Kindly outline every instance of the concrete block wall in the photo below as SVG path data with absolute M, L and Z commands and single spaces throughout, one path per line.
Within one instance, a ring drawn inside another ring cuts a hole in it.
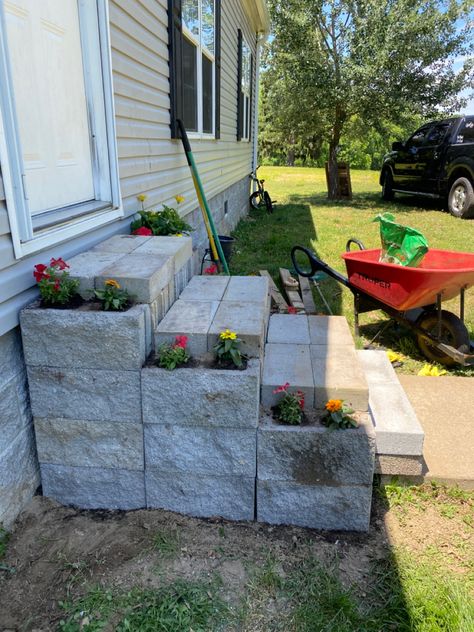
M 0 337 L 0 524 L 9 529 L 17 515 L 32 497 L 40 483 L 40 479 L 29 400 L 25 365 L 22 352 L 20 330 L 17 328 Z

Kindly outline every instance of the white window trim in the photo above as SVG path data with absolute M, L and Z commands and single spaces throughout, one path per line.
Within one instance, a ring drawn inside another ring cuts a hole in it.
M 106 208 L 80 216 L 37 233 L 33 233 L 32 219 L 26 204 L 22 176 L 23 169 L 17 132 L 17 126 L 11 90 L 11 78 L 6 60 L 7 43 L 5 25 L 0 11 L 0 82 L 2 86 L 0 93 L 0 165 L 15 256 L 18 259 L 73 238 L 118 219 L 124 216 L 121 199 L 114 108 L 111 53 L 108 4 L 107 0 L 78 0 L 79 11 L 85 16 L 94 7 L 97 11 L 97 21 L 99 32 L 98 54 L 101 60 L 102 80 L 100 88 L 104 97 L 105 120 L 103 135 L 106 139 L 106 143 L 97 143 L 107 155 L 108 163 L 107 183 L 99 174 L 96 184 L 99 191 L 106 186 L 110 192 L 111 204 Z M 92 45 L 93 39 L 87 19 L 81 23 L 81 41 L 87 56 L 87 46 Z M 92 109 L 94 109 L 94 95 L 86 90 L 86 96 Z M 96 154 L 102 150 L 97 147 Z
M 198 0 L 198 7 L 199 35 L 198 38 L 183 22 L 182 27 L 183 38 L 184 36 L 197 48 L 197 113 L 198 131 L 188 131 L 188 137 L 192 139 L 200 139 L 215 140 L 216 128 L 216 61 L 215 54 L 211 53 L 202 43 L 202 1 Z M 211 60 L 213 69 L 212 76 L 212 132 L 203 132 L 203 109 L 202 58 L 203 53 Z M 216 45 L 216 8 L 214 2 L 214 49 Z
M 245 38 L 242 35 L 242 74 L 240 90 L 244 96 L 242 105 L 243 109 L 242 116 L 242 132 L 241 141 L 246 142 L 250 142 L 252 122 L 251 111 L 252 113 L 252 83 L 253 79 L 252 74 L 252 50 Z M 248 48 L 249 54 L 250 75 L 249 84 L 249 89 L 248 93 L 244 91 L 243 87 L 244 53 L 244 47 Z M 248 99 L 249 108 L 247 113 L 246 104 L 246 99 Z

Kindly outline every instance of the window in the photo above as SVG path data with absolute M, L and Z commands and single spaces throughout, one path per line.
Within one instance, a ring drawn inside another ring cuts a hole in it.
M 170 72 L 171 94 L 171 123 L 172 137 L 178 137 L 176 120 L 181 118 L 187 131 L 219 138 L 220 82 L 220 0 L 169 0 L 170 8 Z
M 237 119 L 237 140 L 250 140 L 252 121 L 252 86 L 253 64 L 253 57 L 249 46 L 244 39 L 240 30 L 238 32 L 238 72 Z
M 423 143 L 426 137 L 427 133 L 430 128 L 429 126 L 425 126 L 414 133 L 408 141 L 406 145 L 408 149 L 412 148 L 416 148 L 420 147 Z
M 424 144 L 427 146 L 437 146 L 441 144 L 445 138 L 447 131 L 451 128 L 452 124 L 447 122 L 434 125 L 430 130 L 427 136 Z

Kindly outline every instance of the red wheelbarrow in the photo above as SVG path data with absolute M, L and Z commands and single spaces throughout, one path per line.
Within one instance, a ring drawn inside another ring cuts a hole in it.
M 310 278 L 318 271 L 322 271 L 350 289 L 354 296 L 355 334 L 359 335 L 359 313 L 377 310 L 382 310 L 395 320 L 405 325 L 415 332 L 420 350 L 430 360 L 447 365 L 460 364 L 465 366 L 474 364 L 474 360 L 468 331 L 464 324 L 465 291 L 474 284 L 474 254 L 432 249 L 428 251 L 419 267 L 415 268 L 379 262 L 380 249 L 366 250 L 358 239 L 350 239 L 342 256 L 346 264 L 347 278 L 322 261 L 311 251 L 301 246 L 294 246 L 291 252 L 292 261 L 297 273 Z M 441 309 L 441 303 L 460 295 L 460 315 Z M 361 250 L 350 252 L 352 243 L 357 244 Z M 416 314 L 411 310 L 419 310 Z

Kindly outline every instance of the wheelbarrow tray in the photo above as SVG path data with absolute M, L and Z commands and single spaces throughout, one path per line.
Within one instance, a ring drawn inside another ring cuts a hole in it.
M 434 304 L 440 294 L 442 302 L 459 295 L 462 289 L 474 285 L 474 254 L 443 250 L 429 249 L 419 267 L 409 267 L 379 262 L 381 249 L 364 250 L 349 252 L 342 255 L 346 265 L 349 285 L 366 293 L 381 302 L 401 312 Z

